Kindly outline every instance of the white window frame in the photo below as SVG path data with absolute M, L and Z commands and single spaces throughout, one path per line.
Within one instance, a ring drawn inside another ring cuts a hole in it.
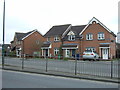
M 70 50 L 66 49 L 65 52 L 65 57 L 70 57 Z
M 94 47 L 86 47 L 86 50 L 89 50 L 96 51 L 96 48 Z
M 54 55 L 58 55 L 59 54 L 59 50 L 60 49 L 56 48 L 54 50 Z
M 86 33 L 86 40 L 93 40 L 93 34 L 92 33 L 88 33 L 87 35 Z
M 54 41 L 60 41 L 60 38 L 57 36 L 55 36 L 54 39 Z
M 75 39 L 75 35 L 69 35 L 68 38 L 69 41 L 74 41 Z
M 98 35 L 98 40 L 104 40 L 105 39 L 105 35 L 104 32 L 99 32 Z

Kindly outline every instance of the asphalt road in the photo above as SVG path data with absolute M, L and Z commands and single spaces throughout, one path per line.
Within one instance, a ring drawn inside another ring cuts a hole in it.
M 109 61 L 78 61 L 77 64 L 77 73 L 89 75 L 93 75 L 104 76 L 111 77 L 111 62 Z M 75 61 L 71 61 L 57 60 L 48 60 L 48 62 L 47 67 L 48 71 L 60 72 L 73 73 L 74 75 L 75 71 Z M 42 60 L 36 59 L 27 59 L 29 60 L 24 60 L 24 67 L 31 68 L 33 68 L 43 70 L 45 71 L 46 69 L 46 60 L 44 59 L 45 60 L 41 59 Z M 22 59 L 16 58 L 5 58 L 5 64 L 9 65 L 18 66 L 21 68 L 22 64 Z M 114 61 L 113 64 L 112 70 L 113 74 L 113 77 L 118 77 L 118 61 Z
M 43 75 L 39 74 L 24 73 L 22 72 L 9 71 L 3 70 L 2 73 L 2 88 L 118 88 L 118 84 L 114 83 L 110 83 L 104 82 L 94 81 L 79 79 L 68 78 L 56 76 Z

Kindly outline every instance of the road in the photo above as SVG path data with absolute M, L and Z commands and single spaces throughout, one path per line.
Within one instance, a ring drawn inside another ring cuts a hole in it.
M 68 78 L 56 76 L 43 75 L 39 74 L 34 74 L 21 72 L 9 71 L 3 70 L 2 73 L 2 88 L 118 88 L 118 84 L 114 83 L 110 83 L 104 82 L 94 81 L 79 79 Z

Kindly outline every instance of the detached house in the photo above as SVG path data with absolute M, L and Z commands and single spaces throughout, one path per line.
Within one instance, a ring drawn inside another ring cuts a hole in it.
M 25 55 L 34 56 L 32 55 L 37 54 L 42 55 L 40 54 L 41 50 L 41 46 L 42 44 L 45 40 L 43 36 L 42 37 L 41 33 L 36 30 L 34 30 L 26 33 L 22 33 L 16 32 L 14 38 L 14 39 L 15 40 L 11 41 L 11 45 L 12 49 L 10 49 L 16 53 L 16 56 L 22 57 L 20 56 Z
M 94 16 L 89 22 L 87 25 L 83 25 L 73 26 L 71 24 L 63 25 L 54 26 L 43 36 L 46 38 L 46 42 L 44 42 L 43 46 L 41 48 L 42 52 L 42 56 L 55 56 L 60 54 L 64 57 L 69 57 L 67 58 L 75 57 L 76 54 L 82 55 L 85 50 L 92 50 L 98 53 L 100 57 L 100 58 L 105 59 L 110 59 L 115 57 L 116 55 L 116 35 L 103 24 L 97 19 Z

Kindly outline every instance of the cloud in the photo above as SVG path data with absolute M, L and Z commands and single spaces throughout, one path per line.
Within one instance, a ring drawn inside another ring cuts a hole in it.
M 117 25 L 118 25 L 117 19 L 118 15 L 118 1 L 120 0 L 6 0 L 6 39 L 6 43 L 9 43 L 13 38 L 15 32 L 19 31 L 23 32 L 27 32 L 33 30 L 33 29 L 37 29 L 43 34 L 44 34 L 54 25 L 68 24 L 77 25 L 83 25 L 88 23 L 89 21 L 93 16 L 97 18 L 111 30 L 116 33 L 118 32 L 116 30 L 118 29 Z M 1 0 L 0 3 L 0 13 L 3 13 L 3 0 Z M 0 30 L 2 30 L 2 21 L 0 21 Z M 0 35 L 0 44 L 2 41 L 2 32 Z M 0 14 L 0 20 L 2 20 L 2 14 Z

